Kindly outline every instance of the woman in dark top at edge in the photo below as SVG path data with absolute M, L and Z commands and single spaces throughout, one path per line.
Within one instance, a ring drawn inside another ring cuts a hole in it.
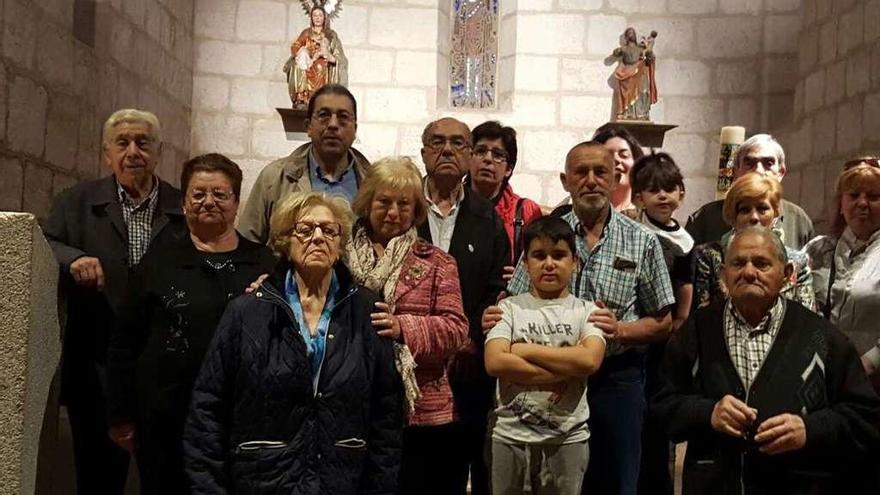
M 228 302 L 240 294 L 258 276 L 271 270 L 276 261 L 268 247 L 248 241 L 236 232 L 234 224 L 239 204 L 242 174 L 237 164 L 221 154 L 205 154 L 185 162 L 181 175 L 184 212 L 190 235 L 176 239 L 158 239 L 134 273 L 127 301 L 111 340 L 108 356 L 109 402 L 112 440 L 135 455 L 140 475 L 142 493 L 168 495 L 189 493 L 183 462 L 182 437 L 192 389 L 205 352 Z

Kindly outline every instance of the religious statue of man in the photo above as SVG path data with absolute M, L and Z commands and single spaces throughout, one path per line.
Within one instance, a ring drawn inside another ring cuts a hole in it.
M 657 31 L 652 31 L 648 37 L 643 37 L 640 41 L 634 28 L 630 27 L 624 31 L 622 45 L 614 50 L 609 58 L 618 62 L 614 72 L 614 77 L 617 81 L 616 96 L 616 120 L 650 120 L 649 115 L 651 105 L 656 103 L 658 97 L 655 79 L 655 58 L 653 48 L 657 35 Z
M 287 76 L 290 97 L 294 108 L 305 108 L 312 94 L 326 84 L 339 84 L 346 86 L 348 81 L 347 72 L 347 60 L 339 37 L 336 32 L 329 28 L 329 17 L 338 14 L 340 1 L 336 0 L 301 0 L 310 20 L 310 26 L 302 31 L 290 46 L 290 56 L 283 69 Z

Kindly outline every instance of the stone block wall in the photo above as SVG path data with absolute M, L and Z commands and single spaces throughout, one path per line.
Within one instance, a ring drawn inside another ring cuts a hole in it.
M 428 121 L 448 114 L 473 125 L 492 118 L 516 127 L 520 134 L 520 160 L 512 182 L 519 192 L 549 205 L 565 197 L 558 180 L 566 151 L 610 119 L 612 91 L 609 80 L 613 68 L 604 64 L 626 26 L 635 26 L 642 34 L 657 29 L 658 83 L 661 100 L 652 115 L 655 122 L 681 125 L 667 136 L 667 150 L 678 159 L 687 176 L 689 191 L 683 214 L 713 197 L 719 127 L 730 124 L 744 125 L 751 131 L 774 129 L 791 121 L 797 72 L 801 0 L 503 0 L 500 5 L 498 108 L 491 110 L 455 111 L 449 109 L 446 72 L 451 0 L 346 0 L 340 17 L 331 24 L 341 38 L 349 59 L 350 86 L 359 103 L 358 147 L 372 160 L 391 153 L 418 156 L 420 132 Z M 290 105 L 281 68 L 289 53 L 289 44 L 308 23 L 298 2 L 275 0 L 196 0 L 193 114 L 193 153 L 220 151 L 236 159 L 245 168 L 245 195 L 260 169 L 272 159 L 285 155 L 299 143 L 286 141 L 275 107 Z
M 192 96 L 192 42 L 193 0 L 5 0 L 0 11 L 0 167 L 0 210 L 33 212 L 39 219 L 46 216 L 56 193 L 79 182 L 105 174 L 100 161 L 101 124 L 114 110 L 124 107 L 139 107 L 155 112 L 164 124 L 165 154 L 159 174 L 175 182 L 179 163 L 190 155 L 190 112 Z
M 800 203 L 821 229 L 828 225 L 827 218 L 833 208 L 833 189 L 835 180 L 844 162 L 855 155 L 880 152 L 880 31 L 876 28 L 880 22 L 880 0 L 803 0 L 802 19 L 799 48 L 799 69 L 793 109 L 794 119 L 784 137 L 790 172 L 784 183 L 786 196 Z

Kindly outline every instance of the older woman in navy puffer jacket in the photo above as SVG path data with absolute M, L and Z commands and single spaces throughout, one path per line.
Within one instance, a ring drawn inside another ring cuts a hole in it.
M 377 336 L 370 319 L 378 295 L 354 284 L 348 270 L 338 261 L 340 248 L 351 229 L 351 214 L 345 202 L 317 193 L 289 197 L 272 217 L 274 248 L 290 261 L 283 264 L 252 294 L 239 297 L 230 304 L 211 343 L 194 390 L 183 442 L 188 473 L 193 494 L 353 494 L 394 493 L 397 487 L 403 419 L 402 384 L 395 368 L 391 343 Z

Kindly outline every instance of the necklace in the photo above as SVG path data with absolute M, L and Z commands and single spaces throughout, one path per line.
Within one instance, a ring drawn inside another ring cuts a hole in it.
M 235 270 L 235 266 L 230 258 L 222 261 L 213 261 L 206 258 L 204 260 L 206 264 L 215 270 L 218 271 L 225 269 L 227 269 L 232 272 L 236 271 Z

